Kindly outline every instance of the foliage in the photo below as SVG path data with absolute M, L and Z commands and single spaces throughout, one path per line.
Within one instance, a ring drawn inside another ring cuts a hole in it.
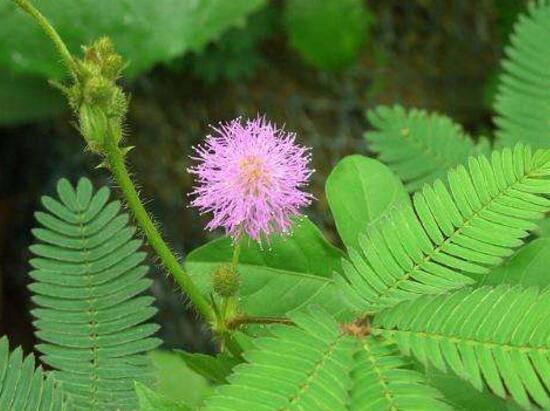
M 285 19 L 290 43 L 302 56 L 306 61 L 320 68 L 330 70 L 341 69 L 355 59 L 359 49 L 367 38 L 372 18 L 363 1 L 359 0 L 325 0 L 321 2 L 313 0 L 287 0 L 285 7 Z
M 349 407 L 350 411 L 383 409 L 394 410 L 424 409 L 437 410 L 452 410 L 450 406 L 444 402 L 442 394 L 436 389 L 428 385 L 426 379 L 417 371 L 411 369 L 409 361 L 401 356 L 395 345 L 380 340 L 373 336 L 369 336 L 360 342 L 360 346 L 354 356 L 355 367 L 352 371 L 352 378 L 353 382 Z
M 546 39 L 547 33 L 550 28 L 550 4 L 546 0 L 530 4 L 528 13 L 520 16 L 514 27 L 514 32 L 510 39 L 510 45 L 505 49 L 506 57 L 502 63 L 502 73 L 499 78 L 499 85 L 494 107 L 496 113 L 495 122 L 498 128 L 496 134 L 500 145 L 511 145 L 518 141 L 522 141 L 536 147 L 550 147 L 550 130 L 547 119 L 550 115 L 550 95 L 547 89 L 547 85 L 550 80 L 550 75 L 546 69 L 549 59 L 550 47 Z
M 206 401 L 206 410 L 251 410 L 300 409 L 306 411 L 324 409 L 337 411 L 346 409 L 345 405 L 350 382 L 349 372 L 352 366 L 352 348 L 355 342 L 340 330 L 337 323 L 328 313 L 318 310 L 312 310 L 290 316 L 296 327 L 275 326 L 270 331 L 271 336 L 258 338 L 255 342 L 256 348 L 244 354 L 248 363 L 237 367 L 229 378 L 230 384 L 219 387 L 216 393 Z
M 32 411 L 48 411 L 52 410 L 69 411 L 74 408 L 65 400 L 62 391 L 52 375 L 46 375 L 40 367 L 35 370 L 35 360 L 33 354 L 23 358 L 22 348 L 18 347 L 13 352 L 9 353 L 9 345 L 6 337 L 1 337 L 0 342 L 0 409 L 5 410 Z
M 541 289 L 548 287 L 550 284 L 550 276 L 548 273 L 548 269 L 550 262 L 550 238 L 538 238 L 522 247 L 510 258 L 505 263 L 491 271 L 487 276 L 483 277 L 479 283 L 480 285 L 519 284 L 525 287 L 531 287 L 535 286 Z
M 437 179 L 445 176 L 446 170 L 457 165 L 466 163 L 469 156 L 477 154 L 485 154 L 489 151 L 487 142 L 483 139 L 477 144 L 463 131 L 462 127 L 455 123 L 447 117 L 436 113 L 428 113 L 423 110 L 414 109 L 407 111 L 400 106 L 389 107 L 381 106 L 368 112 L 368 119 L 376 129 L 365 133 L 365 137 L 370 144 L 369 148 L 378 154 L 380 160 L 387 164 L 405 183 L 406 188 L 411 192 L 418 190 L 426 183 L 430 183 Z
M 29 261 L 34 269 L 29 275 L 36 281 L 29 286 L 33 293 L 33 300 L 39 307 L 33 311 L 37 337 L 44 342 L 36 347 L 43 354 L 42 361 L 56 369 L 55 378 L 62 382 L 64 391 L 77 401 L 77 409 L 96 410 L 135 410 L 134 381 L 151 382 L 152 370 L 145 353 L 160 344 L 158 339 L 149 337 L 159 328 L 156 324 L 146 323 L 157 311 L 151 305 L 153 298 L 139 295 L 151 285 L 150 279 L 143 278 L 149 268 L 141 264 L 147 255 L 138 251 L 143 241 L 133 238 L 136 229 L 127 225 L 129 218 L 127 214 L 118 214 L 122 204 L 118 201 L 108 202 L 109 190 L 105 187 L 94 194 L 90 180 L 80 179 L 76 191 L 67 180 L 60 180 L 57 189 L 60 201 L 50 197 L 43 197 L 42 202 L 48 212 L 37 212 L 36 217 L 42 226 L 32 231 L 40 242 L 30 247 L 37 257 Z
M 339 236 L 348 248 L 358 248 L 358 236 L 364 231 L 366 224 L 371 224 L 381 218 L 390 210 L 409 203 L 409 198 L 400 180 L 386 167 L 379 162 L 359 155 L 354 155 L 342 159 L 331 172 L 326 183 L 326 195 L 335 220 Z M 377 188 L 381 186 L 386 189 L 382 192 Z
M 265 64 L 260 48 L 263 41 L 274 34 L 277 17 L 277 9 L 272 6 L 268 6 L 254 13 L 249 15 L 244 26 L 234 27 L 226 31 L 220 38 L 203 49 L 185 56 L 182 60 L 178 60 L 170 64 L 170 68 L 186 67 L 197 77 L 201 79 L 207 84 L 211 85 L 223 81 L 234 82 L 251 79 L 260 67 Z
M 290 237 L 278 236 L 272 238 L 269 249 L 262 249 L 258 244 L 251 242 L 244 243 L 241 253 L 239 267 L 239 273 L 241 284 L 239 296 L 241 310 L 249 315 L 258 316 L 281 316 L 310 304 L 318 304 L 334 315 L 343 312 L 339 296 L 335 291 L 334 278 L 340 266 L 341 252 L 328 243 L 320 231 L 307 219 L 296 220 Z M 214 271 L 220 264 L 231 262 L 233 250 L 231 240 L 227 238 L 220 238 L 198 248 L 187 256 L 186 267 L 205 296 L 211 293 L 211 278 Z M 271 302 L 265 305 L 266 299 Z
M 548 152 L 539 151 L 534 154 L 522 145 L 517 145 L 514 150 L 494 151 L 490 160 L 483 156 L 469 159 L 469 170 L 461 165 L 449 171 L 447 179 L 449 189 L 439 180 L 416 193 L 413 198 L 414 209 L 405 206 L 390 212 L 386 218 L 368 227 L 366 234 L 360 238 L 359 250 L 349 249 L 349 261 L 343 262 L 343 268 L 349 284 L 346 288 L 348 296 L 360 312 L 374 311 L 426 293 L 437 293 L 471 284 L 482 274 L 486 274 L 492 266 L 498 265 L 518 247 L 528 232 L 536 227 L 533 221 L 542 218 L 550 209 L 550 202 L 542 196 L 550 191 L 550 157 Z
M 56 28 L 67 42 L 70 50 L 76 52 L 83 45 L 100 36 L 107 35 L 116 43 L 118 49 L 130 62 L 125 71 L 126 76 L 133 78 L 161 62 L 166 62 L 189 51 L 198 51 L 229 28 L 241 22 L 245 16 L 263 6 L 266 0 L 239 0 L 228 2 L 224 0 L 181 1 L 175 0 L 118 0 L 98 7 L 96 0 L 83 0 L 76 3 L 70 0 L 45 0 L 40 2 L 41 11 L 53 20 Z M 23 76 L 20 81 L 11 84 L 12 91 L 1 100 L 14 114 L 2 113 L 0 125 L 31 120 L 38 118 L 34 111 L 25 116 L 28 105 L 36 106 L 42 117 L 55 112 L 62 106 L 58 104 L 52 108 L 51 103 L 58 101 L 57 93 L 45 84 L 47 79 L 60 80 L 65 74 L 48 39 L 39 32 L 39 27 L 28 23 L 25 16 L 20 13 L 7 1 L 1 1 L 0 6 L 0 71 L 9 73 L 14 76 Z M 15 94 L 18 100 L 13 100 Z
M 545 408 L 550 407 L 550 397 L 548 393 L 550 369 L 550 349 L 548 345 L 549 329 L 543 326 L 549 314 L 550 293 L 533 288 L 523 288 L 504 285 L 495 288 L 483 287 L 473 291 L 468 288 L 446 294 L 431 296 L 425 295 L 411 301 L 400 304 L 381 313 L 376 318 L 372 329 L 374 333 L 395 340 L 405 354 L 411 353 L 423 363 L 429 363 L 443 371 L 449 369 L 481 390 L 486 385 L 497 395 L 505 398 L 510 394 L 521 406 L 528 407 L 532 400 Z
M 190 407 L 196 407 L 201 405 L 206 397 L 212 394 L 212 385 L 184 359 L 182 352 L 174 352 L 162 350 L 156 350 L 149 353 L 154 368 L 157 381 L 157 385 L 154 387 L 157 394 L 177 404 L 186 404 Z M 193 354 L 184 353 L 190 356 Z M 183 380 L 186 384 L 181 384 Z
M 139 226 L 167 272 L 172 275 L 212 331 L 220 352 L 213 356 L 195 353 L 154 351 L 160 341 L 153 336 L 158 326 L 148 322 L 155 312 L 151 297 L 141 295 L 150 285 L 143 262 L 145 254 L 118 201 L 108 203 L 109 189 L 94 191 L 89 180 L 81 178 L 75 189 L 66 179 L 58 182 L 58 199 L 43 197 L 42 202 L 47 211 L 35 214 L 42 227 L 32 231 L 38 241 L 30 250 L 38 257 L 30 260 L 35 322 L 42 360 L 55 369 L 47 375 L 34 369 L 33 356 L 23 360 L 20 348 L 9 354 L 7 340 L 0 341 L 0 409 L 20 409 L 41 396 L 48 409 L 135 410 L 188 411 L 197 407 L 208 410 L 412 410 L 489 409 L 520 408 L 550 407 L 550 290 L 545 269 L 547 241 L 543 221 L 550 208 L 550 150 L 535 150 L 523 144 L 490 153 L 487 143 L 477 144 L 446 116 L 399 108 L 379 108 L 370 114 L 378 130 L 366 135 L 389 168 L 377 161 L 354 155 L 339 163 L 327 181 L 327 197 L 346 253 L 331 245 L 310 219 L 294 219 L 291 234 L 270 236 L 267 248 L 245 239 L 218 238 L 189 254 L 183 267 L 146 211 L 126 166 L 129 149 L 122 146 L 123 129 L 111 126 L 106 115 L 104 133 L 98 133 L 98 124 L 93 120 L 94 140 L 82 128 L 82 105 L 91 113 L 110 113 L 114 99 L 106 98 L 73 105 L 89 149 L 101 157 L 100 167 L 109 168 Z M 70 89 L 78 95 L 103 74 L 115 52 L 95 53 L 106 40 L 101 40 L 88 49 L 83 61 L 64 56 L 74 80 Z M 237 293 L 221 292 L 211 284 L 216 271 L 239 277 Z M 244 177 L 257 183 L 263 171 L 252 167 Z M 111 75 L 108 91 L 127 97 Z M 532 18 L 546 17 L 544 2 L 532 10 Z M 543 236 L 513 253 L 530 239 L 530 231 Z M 414 193 L 410 202 L 405 187 Z M 72 405 L 62 404 L 65 394 Z M 94 70 L 82 71 L 89 62 Z M 82 82 L 82 72 L 92 75 Z M 117 118 L 126 115 L 125 105 Z

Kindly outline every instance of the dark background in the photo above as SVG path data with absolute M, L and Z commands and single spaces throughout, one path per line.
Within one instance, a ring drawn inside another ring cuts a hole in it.
M 127 128 L 129 144 L 137 146 L 130 156 L 131 167 L 140 185 L 142 196 L 173 247 L 181 256 L 209 239 L 195 210 L 188 209 L 186 196 L 192 183 L 186 171 L 191 146 L 208 133 L 208 125 L 240 115 L 254 115 L 259 112 L 298 133 L 300 141 L 313 147 L 315 173 L 313 190 L 318 200 L 308 213 L 337 242 L 323 192 L 324 181 L 332 166 L 347 153 L 369 153 L 361 135 L 368 126 L 363 113 L 377 104 L 401 104 L 407 107 L 415 106 L 448 114 L 472 133 L 490 135 L 492 127 L 490 109 L 502 51 L 517 13 L 523 10 L 525 2 L 508 0 L 390 0 L 366 2 L 373 17 L 369 37 L 355 62 L 339 72 L 329 72 L 310 67 L 289 46 L 281 22 L 281 2 L 275 1 L 250 17 L 244 27 L 230 30 L 199 54 L 187 55 L 168 65 L 158 66 L 126 87 L 133 96 Z M 40 195 L 53 193 L 57 178 L 66 177 L 74 181 L 81 176 L 88 176 L 97 184 L 110 183 L 108 173 L 94 169 L 99 159 L 83 149 L 83 142 L 71 122 L 71 114 L 66 114 L 37 123 L 0 128 L 0 335 L 8 335 L 13 345 L 22 345 L 29 351 L 34 343 L 28 285 L 30 230 L 34 226 L 33 211 L 39 208 Z M 183 299 L 153 260 L 154 293 L 158 300 L 161 333 L 167 347 L 183 347 L 192 351 L 211 349 L 201 326 L 193 314 L 186 311 Z

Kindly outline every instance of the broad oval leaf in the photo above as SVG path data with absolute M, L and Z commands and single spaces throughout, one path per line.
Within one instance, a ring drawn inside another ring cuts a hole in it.
M 187 51 L 198 50 L 229 27 L 242 22 L 245 16 L 265 4 L 265 0 L 210 0 L 192 1 L 170 0 L 122 0 L 98 2 L 94 0 L 42 0 L 39 4 L 40 11 L 51 21 L 72 52 L 80 52 L 80 47 L 101 36 L 111 36 L 117 51 L 130 63 L 125 74 L 134 77 L 157 63 L 167 61 Z M 1 1 L 0 6 L 0 66 L 9 67 L 13 72 L 40 75 L 46 78 L 61 78 L 65 73 L 53 46 L 36 24 L 9 2 Z
M 352 155 L 341 160 L 331 172 L 326 183 L 326 194 L 332 214 L 334 218 L 339 235 L 346 247 L 358 248 L 358 236 L 366 231 L 367 225 L 376 221 L 389 210 L 393 208 L 409 202 L 408 194 L 399 178 L 386 166 L 378 161 L 359 155 Z
M 292 232 L 289 236 L 273 236 L 269 248 L 263 249 L 255 242 L 243 243 L 238 269 L 241 283 L 240 296 L 240 307 L 247 315 L 266 316 L 281 316 L 309 304 L 318 304 L 335 315 L 343 311 L 339 293 L 335 292 L 334 281 L 335 272 L 339 271 L 342 254 L 340 250 L 329 244 L 317 227 L 306 218 L 302 218 L 295 221 Z M 211 281 L 212 275 L 220 264 L 231 262 L 233 249 L 231 239 L 223 237 L 215 240 L 191 252 L 185 262 L 186 269 L 203 293 L 208 294 L 212 292 Z

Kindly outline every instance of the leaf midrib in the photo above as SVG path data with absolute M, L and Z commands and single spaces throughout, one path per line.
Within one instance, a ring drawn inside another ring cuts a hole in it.
M 416 264 L 401 277 L 397 279 L 394 283 L 386 288 L 372 303 L 375 306 L 392 291 L 399 288 L 400 284 L 408 280 L 412 277 L 412 273 L 420 268 L 422 268 L 425 263 L 432 261 L 433 257 L 441 252 L 443 247 L 448 244 L 459 235 L 461 234 L 461 230 L 469 225 L 472 220 L 479 216 L 479 214 L 487 209 L 492 203 L 512 189 L 515 185 L 523 183 L 525 179 L 530 178 L 531 174 L 526 174 L 509 185 L 497 194 L 497 195 L 492 198 L 463 222 L 461 226 L 456 228 L 455 231 L 437 246 L 433 250 L 430 254 L 425 255 L 420 262 Z M 425 231 L 421 221 L 413 207 L 415 215 L 421 225 L 423 230 Z M 453 202 L 456 202 L 453 197 Z
M 506 351 L 519 351 L 522 353 L 535 352 L 541 354 L 545 354 L 550 353 L 550 347 L 544 346 L 532 346 L 516 344 L 496 342 L 497 341 L 476 339 L 473 337 L 465 337 L 457 335 L 446 335 L 441 333 L 412 330 L 399 330 L 373 327 L 371 330 L 373 334 L 378 335 L 390 334 L 392 336 L 399 334 L 408 336 L 412 336 L 420 338 L 438 340 L 445 340 L 455 344 L 463 344 L 471 346 L 483 346 L 484 348 L 491 349 L 500 348 Z

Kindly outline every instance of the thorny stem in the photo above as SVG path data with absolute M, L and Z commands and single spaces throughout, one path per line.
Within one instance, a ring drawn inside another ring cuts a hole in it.
M 187 295 L 196 308 L 210 324 L 215 321 L 215 312 L 187 273 L 184 271 L 179 262 L 168 246 L 151 220 L 140 199 L 125 164 L 123 152 L 115 142 L 116 140 L 113 136 L 109 136 L 106 143 L 104 152 L 106 159 L 111 171 L 123 194 L 130 208 L 145 234 L 151 246 L 156 252 L 165 268 L 171 273 L 176 281 Z
M 209 324 L 214 324 L 216 317 L 214 311 L 190 277 L 183 269 L 177 259 L 168 246 L 151 220 L 140 199 L 125 164 L 124 151 L 118 146 L 119 136 L 113 130 L 109 129 L 103 149 L 103 153 L 114 177 L 120 187 L 128 205 L 146 236 L 150 244 L 157 254 L 165 268 L 172 274 L 176 281 L 187 295 L 196 308 Z M 44 16 L 27 0 L 11 0 L 18 6 L 32 17 L 41 27 L 55 45 L 71 74 L 76 79 L 78 70 L 77 64 L 60 36 Z
M 75 61 L 62 39 L 46 18 L 27 0 L 11 0 L 20 8 L 32 17 L 39 25 L 51 40 L 52 41 L 68 67 L 71 74 L 74 75 L 77 71 Z

